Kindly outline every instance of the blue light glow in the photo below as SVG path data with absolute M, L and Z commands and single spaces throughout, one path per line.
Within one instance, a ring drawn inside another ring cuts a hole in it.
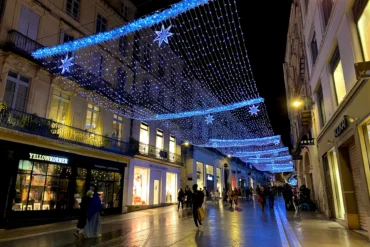
M 147 27 L 150 27 L 168 19 L 173 18 L 187 11 L 205 4 L 213 0 L 184 0 L 180 2 L 175 4 L 174 4 L 169 8 L 164 10 L 161 12 L 154 13 L 154 14 L 141 19 L 138 19 L 124 26 L 105 32 L 79 39 L 52 47 L 48 48 L 43 48 L 39 49 L 32 53 L 33 57 L 38 59 L 50 56 L 59 54 L 78 50 L 89 46 L 98 44 L 107 41 L 119 38 L 120 37 L 129 34 Z
M 282 157 L 266 158 L 250 158 L 242 159 L 245 161 L 251 163 L 269 163 L 279 161 L 289 161 L 293 158 L 290 156 L 280 156 Z
M 262 146 L 269 145 L 275 143 L 276 139 L 280 141 L 280 135 L 276 135 L 278 136 L 272 136 L 259 138 L 247 139 L 211 139 L 210 138 L 209 143 L 199 146 L 206 147 L 220 148 L 225 147 L 237 147 L 258 146 Z
M 204 115 L 221 112 L 234 110 L 240 108 L 250 105 L 254 105 L 255 104 L 264 102 L 264 98 L 257 98 L 255 99 L 248 100 L 241 102 L 236 103 L 229 105 L 225 105 L 213 108 L 202 110 L 193 111 L 177 113 L 163 114 L 159 114 L 152 117 L 147 118 L 138 120 L 144 120 L 142 121 L 159 120 L 178 119 L 183 118 Z
M 251 152 L 237 152 L 232 156 L 239 157 L 248 157 L 253 156 L 257 157 L 258 156 L 275 154 L 281 152 L 285 152 L 289 150 L 287 147 L 285 147 L 283 148 L 274 149 L 268 150 L 259 151 Z

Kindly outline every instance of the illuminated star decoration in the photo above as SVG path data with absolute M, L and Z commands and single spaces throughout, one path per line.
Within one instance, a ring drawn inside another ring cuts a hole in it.
M 168 38 L 174 35 L 170 32 L 169 31 L 172 26 L 171 24 L 166 30 L 163 24 L 162 25 L 161 31 L 155 31 L 155 32 L 157 35 L 153 42 L 159 41 L 158 42 L 160 47 L 163 42 L 166 42 L 164 43 L 168 44 Z
M 62 69 L 62 72 L 60 73 L 64 74 L 65 71 L 70 72 L 69 67 L 75 65 L 72 62 L 74 58 L 73 57 L 69 58 L 68 55 L 68 53 L 65 58 L 65 59 L 60 60 L 62 61 L 62 65 L 58 67 Z
M 207 124 L 208 126 L 208 124 L 212 124 L 213 120 L 214 120 L 213 116 L 209 114 L 210 115 L 206 116 L 206 120 L 205 120 Z
M 254 105 L 249 108 L 249 112 L 251 115 L 255 115 L 256 116 L 260 110 L 257 108 L 259 107 Z
M 275 145 L 279 145 L 280 143 L 280 141 L 279 140 L 275 140 L 274 143 Z

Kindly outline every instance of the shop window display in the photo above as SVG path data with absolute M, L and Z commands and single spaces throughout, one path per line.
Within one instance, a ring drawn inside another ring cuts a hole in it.
M 84 196 L 85 192 L 86 182 L 87 169 L 81 168 L 77 168 L 76 181 L 76 189 L 74 197 L 75 202 L 74 204 L 74 208 L 80 208 L 80 204 L 83 196 Z
M 197 180 L 198 188 L 203 188 L 204 186 L 204 164 L 200 162 L 197 161 L 196 163 L 197 165 Z
M 118 208 L 120 199 L 121 179 L 121 174 L 117 172 L 100 170 L 96 170 L 92 169 L 91 172 L 91 179 L 92 183 L 90 187 L 91 190 L 97 189 L 103 208 Z
M 166 202 L 170 203 L 178 201 L 177 200 L 177 174 L 175 173 L 168 173 L 167 171 L 166 178 Z
M 222 191 L 221 184 L 221 170 L 220 168 L 216 168 L 217 183 L 217 189 L 220 191 Z
M 149 189 L 149 169 L 137 167 L 134 168 L 133 190 L 133 205 L 147 205 L 148 203 Z
M 71 173 L 70 167 L 39 162 L 33 162 L 26 160 L 20 160 L 19 165 L 16 184 L 16 193 L 13 204 L 13 211 L 20 211 L 45 210 L 53 210 L 57 209 L 62 210 L 67 209 L 68 201 L 68 186 L 70 181 Z

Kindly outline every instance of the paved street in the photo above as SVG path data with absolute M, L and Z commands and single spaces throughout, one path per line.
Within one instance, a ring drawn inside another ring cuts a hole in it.
M 240 209 L 232 209 L 207 202 L 207 218 L 204 224 L 204 231 L 199 231 L 195 228 L 190 211 L 184 210 L 178 212 L 174 206 L 164 208 L 148 210 L 127 214 L 122 216 L 108 217 L 104 219 L 102 237 L 98 239 L 76 239 L 73 234 L 73 222 L 51 225 L 49 230 L 45 226 L 39 227 L 13 230 L 1 232 L 0 237 L 0 246 L 8 247 L 15 246 L 39 247 L 54 246 L 62 247 L 73 246 L 110 246 L 114 247 L 133 246 L 267 246 L 271 247 L 300 246 L 310 247 L 315 246 L 370 246 L 369 241 L 363 236 L 357 233 L 349 231 L 332 221 L 328 221 L 318 214 L 304 213 L 305 218 L 292 212 L 286 217 L 280 200 L 274 211 L 262 212 L 258 204 L 254 201 L 243 201 L 240 205 Z M 11 239 L 6 242 L 5 238 Z

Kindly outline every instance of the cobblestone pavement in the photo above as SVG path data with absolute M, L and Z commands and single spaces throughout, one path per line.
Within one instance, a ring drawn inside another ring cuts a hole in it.
M 241 200 L 238 209 L 208 202 L 206 209 L 207 215 L 202 232 L 195 228 L 190 209 L 177 211 L 175 206 L 153 209 L 122 215 L 104 217 L 102 228 L 102 237 L 95 239 L 76 239 L 73 234 L 75 222 L 67 222 L 50 225 L 11 230 L 0 232 L 0 247 L 53 247 L 94 246 L 98 247 L 173 246 L 218 246 L 227 247 L 231 246 L 278 247 L 370 247 L 370 242 L 367 237 L 345 228 L 334 221 L 328 220 L 319 213 L 303 212 L 285 212 L 282 200 L 278 198 L 274 211 L 262 211 L 256 200 Z

